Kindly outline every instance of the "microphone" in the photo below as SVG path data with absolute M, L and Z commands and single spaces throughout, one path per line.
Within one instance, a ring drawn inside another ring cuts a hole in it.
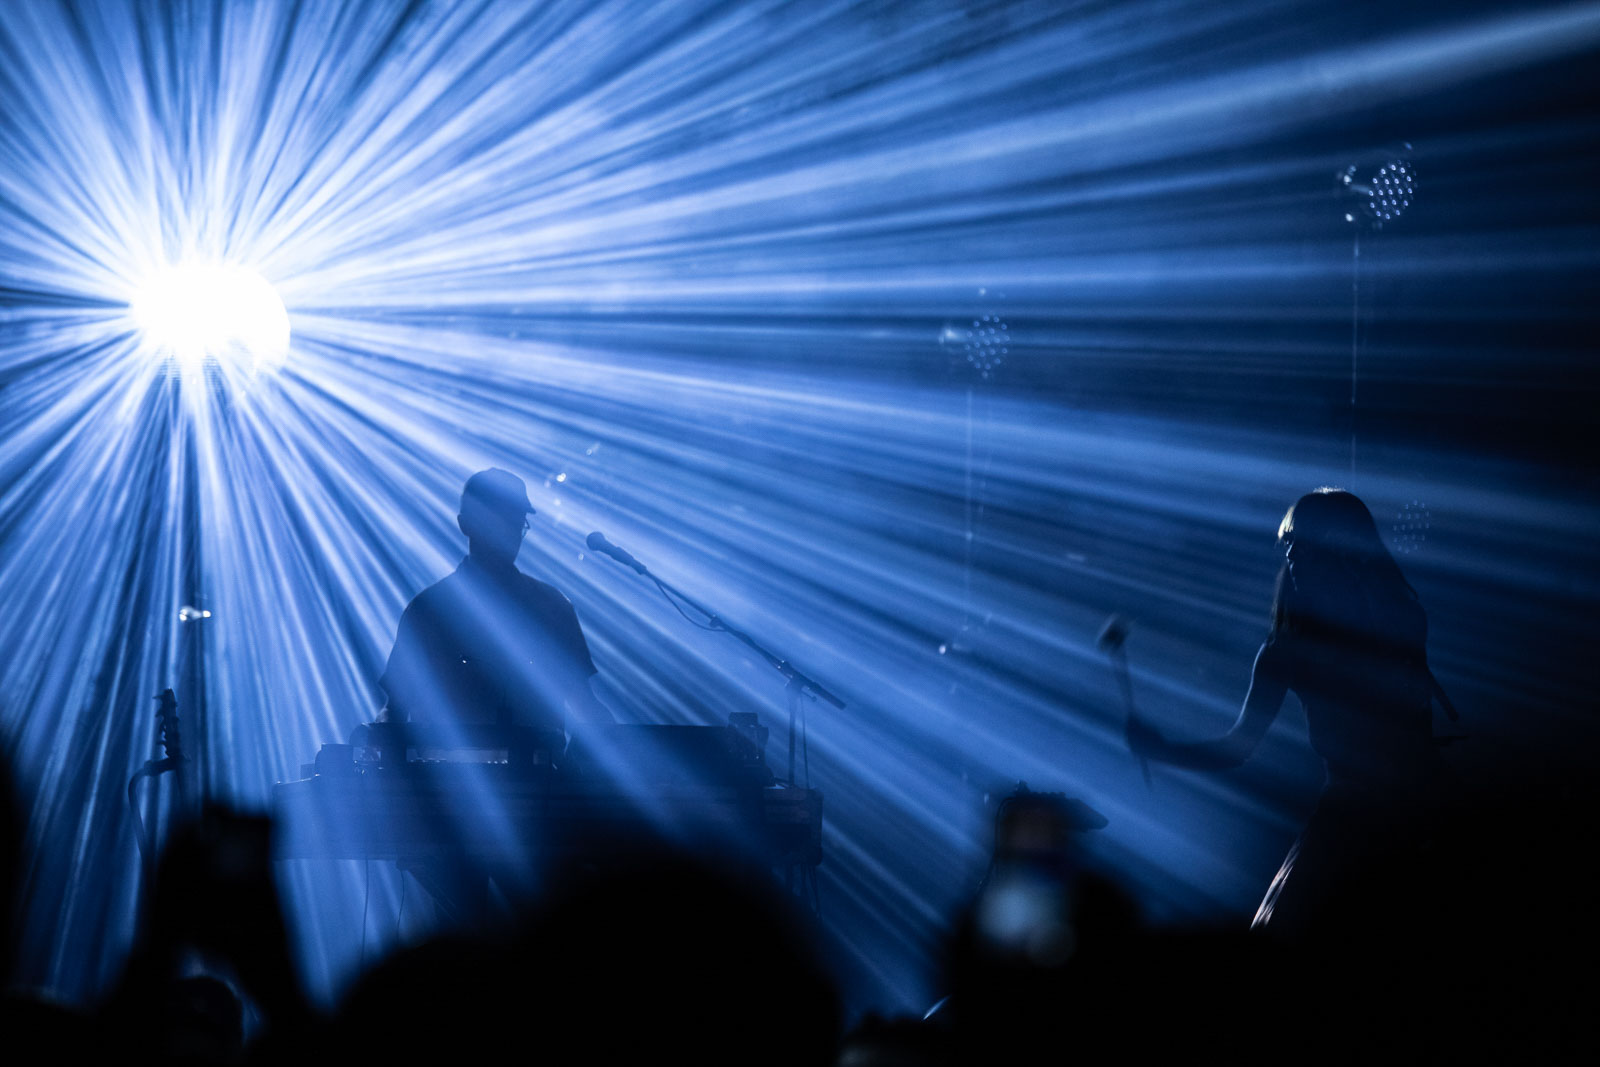
M 1132 625 L 1131 620 L 1120 614 L 1113 614 L 1108 617 L 1097 638 L 1097 644 L 1101 649 L 1114 653 L 1121 650 L 1129 635 Z
M 649 573 L 647 568 L 634 557 L 623 549 L 609 542 L 603 533 L 595 531 L 589 534 L 586 540 L 586 544 L 591 551 L 605 554 L 622 564 L 642 575 Z

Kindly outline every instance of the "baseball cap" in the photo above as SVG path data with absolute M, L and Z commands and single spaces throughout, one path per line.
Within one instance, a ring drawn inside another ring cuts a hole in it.
M 525 483 L 517 476 L 500 468 L 491 468 L 474 474 L 467 480 L 462 493 L 461 506 L 464 513 L 471 504 L 495 514 L 506 515 L 522 515 L 536 512 L 528 498 Z

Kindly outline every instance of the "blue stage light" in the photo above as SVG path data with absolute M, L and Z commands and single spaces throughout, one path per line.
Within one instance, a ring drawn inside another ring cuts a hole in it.
M 1390 529 L 1389 542 L 1394 551 L 1403 555 L 1410 555 L 1420 550 L 1426 542 L 1432 523 L 1432 514 L 1426 503 L 1413 498 L 1397 511 Z
M 966 361 L 981 378 L 990 379 L 1004 362 L 1009 352 L 1009 330 L 1005 321 L 995 314 L 987 313 L 974 320 L 967 334 L 964 346 Z
M 1406 158 L 1396 155 L 1377 163 L 1353 163 L 1340 172 L 1337 181 L 1338 192 L 1345 203 L 1345 220 L 1375 230 L 1395 221 L 1412 207 L 1416 194 L 1416 175 L 1414 165 Z M 1401 150 L 1409 152 L 1411 145 L 1405 144 Z

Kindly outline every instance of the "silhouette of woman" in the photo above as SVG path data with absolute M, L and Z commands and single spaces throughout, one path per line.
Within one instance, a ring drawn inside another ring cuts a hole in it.
M 1304 705 L 1311 745 L 1325 762 L 1327 778 L 1319 804 L 1274 878 L 1251 924 L 1292 936 L 1306 933 L 1311 922 L 1338 921 L 1326 908 L 1335 896 L 1350 918 L 1378 901 L 1359 897 L 1369 890 L 1381 892 L 1382 879 L 1362 879 L 1384 864 L 1407 864 L 1426 833 L 1430 807 L 1440 781 L 1440 763 L 1432 733 L 1431 700 L 1436 696 L 1452 719 L 1454 711 L 1426 665 L 1426 616 L 1413 589 L 1383 543 L 1369 510 L 1357 496 L 1337 488 L 1320 488 L 1301 497 L 1285 514 L 1278 531 L 1286 559 L 1278 577 L 1269 635 L 1256 656 L 1250 688 L 1236 724 L 1223 737 L 1195 743 L 1172 743 L 1130 713 L 1126 735 L 1130 750 L 1143 758 L 1196 768 L 1223 769 L 1244 763 L 1259 742 L 1291 689 Z

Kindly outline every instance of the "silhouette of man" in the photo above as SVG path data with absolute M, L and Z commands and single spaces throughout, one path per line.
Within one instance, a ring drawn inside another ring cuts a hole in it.
M 562 592 L 517 570 L 515 563 L 533 510 L 521 478 L 494 467 L 469 477 L 462 493 L 458 525 L 467 538 L 470 551 L 455 572 L 418 594 L 406 608 L 380 684 L 388 696 L 379 720 L 436 724 L 492 724 L 561 732 L 570 720 L 611 721 L 613 716 L 594 698 L 589 684 L 596 671 L 574 609 Z

